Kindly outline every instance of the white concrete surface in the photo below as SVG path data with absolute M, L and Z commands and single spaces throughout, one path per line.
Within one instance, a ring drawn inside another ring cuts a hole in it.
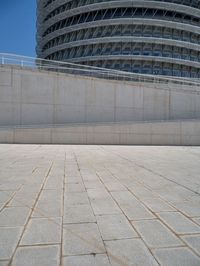
M 107 80 L 61 74 L 36 70 L 20 69 L 20 67 L 0 66 L 0 126 L 51 124 L 110 122 L 141 121 L 161 120 L 184 119 L 191 119 L 200 118 L 200 88 L 193 86 L 185 86 L 170 84 L 163 84 L 139 83 Z
M 200 120 L 182 120 L 180 121 L 161 121 L 133 123 L 129 122 L 119 123 L 81 124 L 71 124 L 56 126 L 42 126 L 44 127 L 37 126 L 27 127 L 25 126 L 20 128 L 14 127 L 0 127 L 0 143 L 11 143 L 54 144 L 93 144 L 138 145 L 200 145 Z
M 133 265 L 148 266 L 152 265 L 171 266 L 200 266 L 200 180 L 199 176 L 200 168 L 199 160 L 200 156 L 200 147 L 194 147 L 97 146 L 49 145 L 23 145 L 0 145 L 0 265 L 7 266 L 51 266 L 70 265 L 93 266 Z

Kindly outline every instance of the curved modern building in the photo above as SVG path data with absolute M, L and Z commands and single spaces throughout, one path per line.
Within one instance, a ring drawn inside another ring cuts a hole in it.
M 65 61 L 132 72 L 139 73 L 200 78 L 200 0 L 87 0 L 38 0 L 37 41 L 37 56 L 43 58 L 53 60 Z

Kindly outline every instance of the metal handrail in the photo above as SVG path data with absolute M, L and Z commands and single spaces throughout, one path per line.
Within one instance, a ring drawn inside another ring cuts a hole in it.
M 196 86 L 200 86 L 200 79 L 193 78 L 189 78 L 170 76 L 153 75 L 145 74 L 134 73 L 123 71 L 111 69 L 97 67 L 86 65 L 77 64 L 68 62 L 49 60 L 19 55 L 6 53 L 0 53 L 0 65 L 16 65 L 25 68 L 50 71 L 69 74 L 82 75 L 95 77 L 99 78 L 119 80 L 132 81 L 137 82 L 160 83 L 166 83 L 164 84 L 170 83 L 182 85 Z

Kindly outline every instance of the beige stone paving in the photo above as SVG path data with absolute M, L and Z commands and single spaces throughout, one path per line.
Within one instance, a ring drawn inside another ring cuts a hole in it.
M 23 266 L 60 266 L 73 265 L 77 266 L 130 265 L 145 266 L 151 265 L 200 266 L 200 147 L 156 147 L 134 146 L 86 146 L 4 145 L 0 145 L 0 266 L 12 265 Z

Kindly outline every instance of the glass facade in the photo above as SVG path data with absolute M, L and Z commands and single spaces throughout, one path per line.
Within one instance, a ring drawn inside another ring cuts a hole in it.
M 200 78 L 200 1 L 194 0 L 136 0 L 124 0 L 122 1 L 116 0 L 38 0 L 37 18 L 37 51 L 38 57 L 53 60 L 65 61 L 138 73 L 187 77 Z

